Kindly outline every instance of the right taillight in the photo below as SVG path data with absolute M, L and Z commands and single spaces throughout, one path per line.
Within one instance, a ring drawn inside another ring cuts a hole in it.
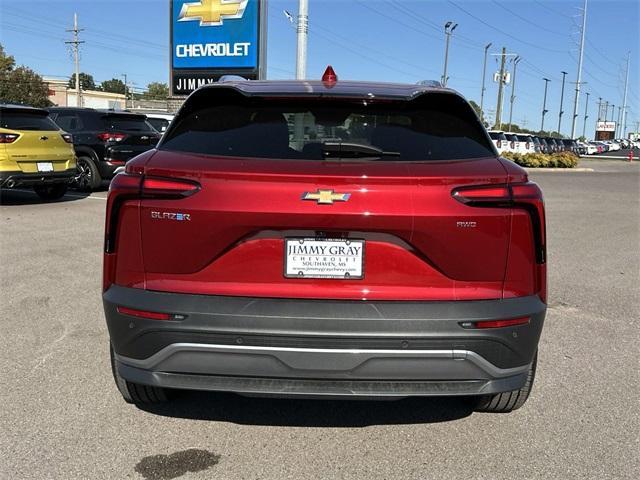
M 466 205 L 474 207 L 520 208 L 525 210 L 529 213 L 533 227 L 536 263 L 541 264 L 546 263 L 546 239 L 544 205 L 542 193 L 538 185 L 532 182 L 525 183 L 489 185 L 462 187 L 452 190 L 452 197 Z
M 547 302 L 546 261 L 546 241 L 545 214 L 543 196 L 539 186 L 532 182 L 523 183 L 459 187 L 452 191 L 453 198 L 470 207 L 513 208 L 525 210 L 528 214 L 531 221 L 535 254 L 535 290 L 543 302 Z

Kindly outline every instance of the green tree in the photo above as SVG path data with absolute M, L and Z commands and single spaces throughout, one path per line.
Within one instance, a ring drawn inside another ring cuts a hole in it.
M 6 55 L 4 50 L 0 44 L 0 103 L 8 103 L 28 105 L 36 107 L 49 107 L 51 103 L 48 98 L 48 89 L 47 85 L 39 75 L 32 70 L 24 66 L 15 68 L 15 61 L 13 57 Z
M 111 78 L 113 79 L 101 82 L 100 89 L 106 92 L 116 93 L 121 94 L 125 94 L 126 90 L 125 84 L 120 80 L 116 78 Z
M 0 43 L 0 73 L 5 73 L 9 72 L 13 70 L 15 66 L 15 61 L 14 56 L 6 55 L 3 47 Z
M 470 99 L 469 103 L 474 110 L 476 114 L 481 121 L 485 127 L 488 127 L 489 125 L 486 119 L 482 113 L 480 107 L 475 101 L 471 100 Z
M 166 83 L 157 82 L 153 82 L 148 84 L 146 93 L 145 98 L 149 99 L 164 100 L 168 98 L 169 94 L 169 89 Z
M 48 85 L 43 81 L 42 77 L 29 68 L 24 66 L 20 66 L 7 73 L 4 72 L 0 73 L 0 103 L 9 103 L 29 105 L 35 107 L 47 107 L 52 105 L 48 97 Z
M 79 74 L 81 89 L 84 90 L 95 90 L 96 88 L 95 81 L 92 75 L 82 72 Z M 76 77 L 75 72 L 71 77 L 68 84 L 69 88 L 75 89 L 76 83 Z

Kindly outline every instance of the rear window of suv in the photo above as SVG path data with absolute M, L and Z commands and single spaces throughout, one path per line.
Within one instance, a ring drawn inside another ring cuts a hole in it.
M 218 91 L 208 96 L 201 94 L 197 100 L 187 103 L 166 134 L 159 149 L 217 156 L 313 160 L 333 158 L 355 158 L 396 161 L 414 161 L 479 158 L 495 155 L 492 145 L 472 110 L 465 101 L 452 95 L 428 94 L 411 101 L 348 99 L 326 99 L 314 97 L 275 98 L 247 97 Z
M 49 131 L 56 131 L 60 129 L 48 116 L 35 113 L 26 113 L 8 112 L 2 111 L 0 114 L 0 127 L 13 130 Z
M 132 115 L 107 115 L 102 118 L 104 126 L 107 130 L 130 131 L 154 131 L 153 127 L 148 123 L 145 117 Z

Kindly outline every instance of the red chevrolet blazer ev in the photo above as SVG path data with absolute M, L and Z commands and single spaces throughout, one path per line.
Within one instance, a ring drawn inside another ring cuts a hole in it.
M 474 397 L 479 411 L 507 412 L 521 407 L 529 395 L 535 375 L 538 345 L 546 310 L 545 212 L 541 191 L 522 168 L 500 157 L 469 103 L 455 91 L 438 86 L 338 81 L 332 74 L 319 81 L 223 81 L 200 88 L 188 98 L 156 148 L 132 159 L 110 185 L 106 217 L 103 302 L 110 336 L 113 373 L 120 392 L 129 403 L 163 402 L 174 389 L 225 391 L 251 395 L 366 398 L 450 395 Z

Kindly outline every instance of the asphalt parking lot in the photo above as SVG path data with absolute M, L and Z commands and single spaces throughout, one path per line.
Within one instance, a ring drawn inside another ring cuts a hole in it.
M 0 277 L 2 297 L 0 309 L 0 478 L 124 478 L 169 479 L 185 473 L 183 478 L 427 478 L 431 479 L 636 478 L 640 467 L 639 346 L 640 294 L 640 165 L 619 160 L 582 160 L 593 172 L 532 173 L 545 192 L 548 220 L 550 307 L 540 347 L 538 374 L 530 401 L 520 410 L 506 415 L 472 413 L 465 401 L 445 399 L 415 399 L 392 402 L 346 402 L 270 400 L 206 393 L 185 393 L 174 404 L 142 410 L 123 402 L 113 383 L 109 365 L 107 334 L 100 297 L 105 190 L 88 196 L 73 192 L 61 201 L 44 205 L 31 192 L 6 192 L 2 194 L 0 240 Z

